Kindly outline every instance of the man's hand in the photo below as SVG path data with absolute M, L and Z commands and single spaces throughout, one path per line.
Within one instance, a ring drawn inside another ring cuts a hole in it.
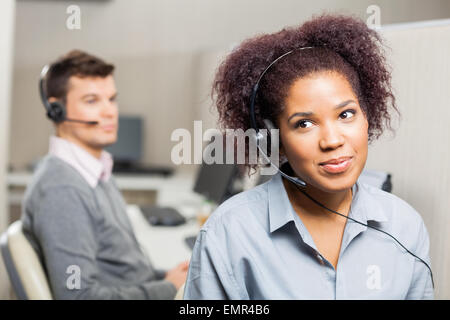
M 189 265 L 189 261 L 184 261 L 171 270 L 167 271 L 165 279 L 173 283 L 177 290 L 185 283 L 187 277 L 187 273 Z

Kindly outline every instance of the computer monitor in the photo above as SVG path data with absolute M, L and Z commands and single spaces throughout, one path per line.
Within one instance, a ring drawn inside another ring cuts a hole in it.
M 233 189 L 234 181 L 239 175 L 239 171 L 237 165 L 233 164 L 209 164 L 203 163 L 198 173 L 194 189 L 194 191 L 204 196 L 209 200 L 219 204 L 221 203 L 237 192 Z
M 116 143 L 104 149 L 111 153 L 116 163 L 132 164 L 140 161 L 142 156 L 142 146 L 143 124 L 142 118 L 138 116 L 131 116 L 119 115 L 119 124 L 118 137 Z

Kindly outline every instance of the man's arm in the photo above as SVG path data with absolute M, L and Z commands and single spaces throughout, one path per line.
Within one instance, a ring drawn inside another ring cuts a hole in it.
M 172 299 L 176 293 L 175 285 L 166 280 L 158 280 L 145 282 L 140 284 L 120 285 L 109 285 L 102 283 L 96 258 L 98 247 L 95 234 L 95 222 L 91 214 L 94 205 L 89 203 L 88 196 L 76 188 L 67 186 L 45 190 L 45 195 L 41 198 L 39 209 L 33 213 L 34 219 L 33 231 L 40 243 L 43 253 L 53 295 L 57 299 Z

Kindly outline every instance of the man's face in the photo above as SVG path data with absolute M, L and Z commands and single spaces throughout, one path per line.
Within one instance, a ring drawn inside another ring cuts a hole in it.
M 118 108 L 116 100 L 117 94 L 113 77 L 111 75 L 106 77 L 88 77 L 82 78 L 75 76 L 70 77 L 66 99 L 66 106 L 67 118 L 88 121 L 98 121 L 98 125 L 92 125 L 65 121 L 59 124 L 57 128 L 59 136 L 75 143 L 97 156 L 99 156 L 103 148 L 116 142 L 118 126 Z
M 289 91 L 285 103 L 285 108 L 279 118 L 280 135 L 282 144 L 281 152 L 286 156 L 294 171 L 298 175 L 310 186 L 325 192 L 333 193 L 350 188 L 356 181 L 364 167 L 367 158 L 368 146 L 368 123 L 349 82 L 340 74 L 333 72 L 322 72 L 295 81 Z M 340 157 L 351 157 L 350 163 L 344 170 L 337 168 L 331 168 L 332 172 L 320 163 Z

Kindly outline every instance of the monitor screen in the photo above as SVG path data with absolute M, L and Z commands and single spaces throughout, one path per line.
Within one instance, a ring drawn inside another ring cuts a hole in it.
M 119 127 L 117 141 L 114 145 L 108 146 L 105 150 L 111 153 L 115 162 L 133 163 L 141 161 L 142 151 L 142 147 L 143 121 L 141 117 L 137 116 L 120 116 L 119 118 Z
M 226 200 L 230 196 L 232 195 L 232 185 L 238 171 L 237 165 L 231 164 L 207 164 L 203 163 L 198 173 L 194 189 L 194 191 L 204 196 L 209 200 L 219 204 Z

